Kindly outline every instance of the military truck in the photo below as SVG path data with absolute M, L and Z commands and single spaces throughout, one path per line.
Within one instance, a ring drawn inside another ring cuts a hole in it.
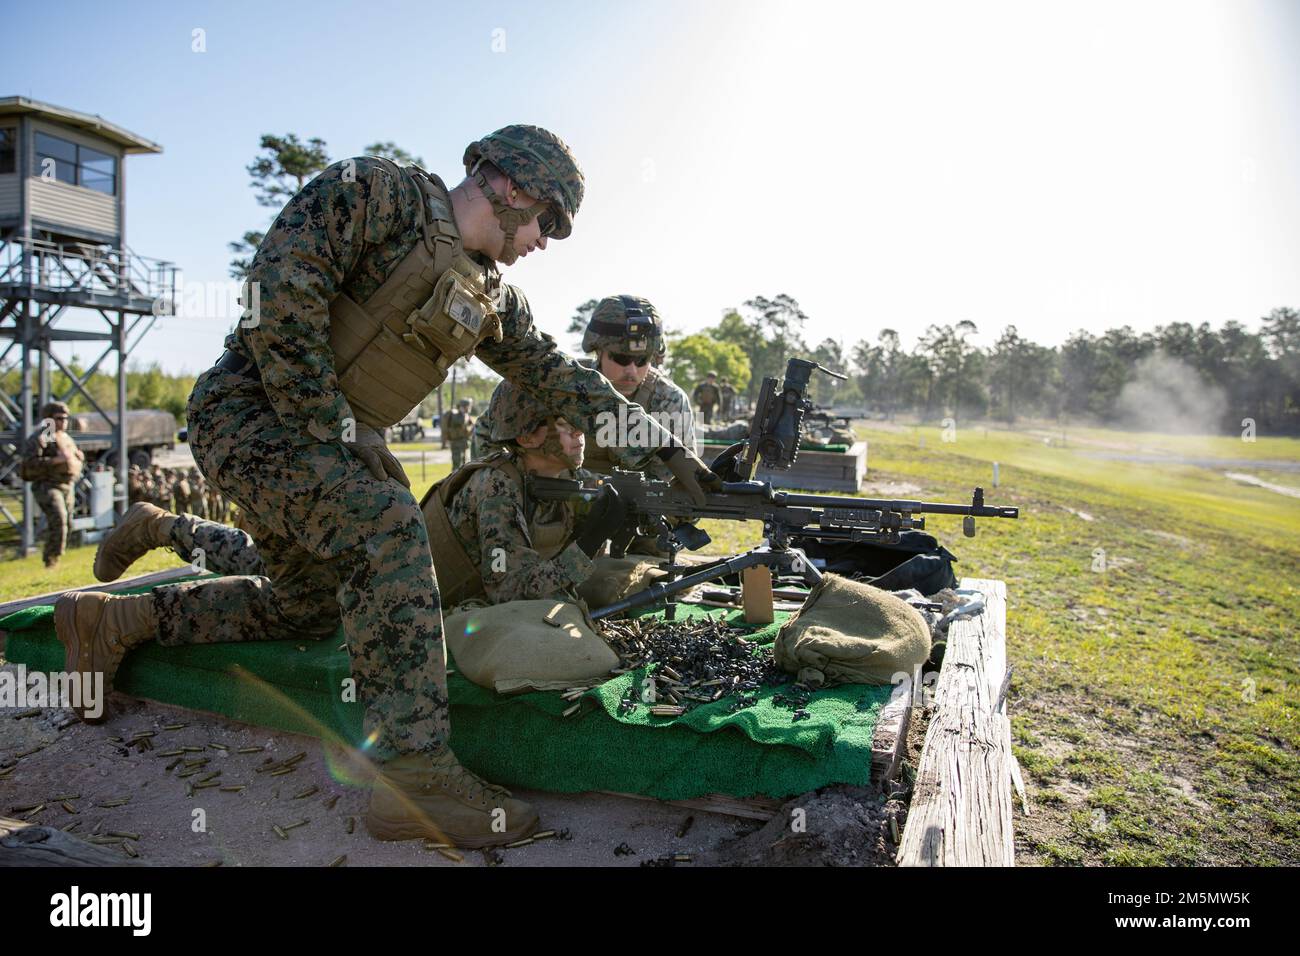
M 129 462 L 144 467 L 150 466 L 155 452 L 174 449 L 177 439 L 177 423 L 174 415 L 159 409 L 127 410 L 126 417 Z M 96 412 L 71 414 L 68 429 L 85 455 L 89 466 L 108 455 L 114 446 L 116 413 L 109 413 L 108 418 Z
M 425 433 L 419 419 L 420 406 L 416 406 L 408 415 L 395 425 L 388 429 L 388 440 L 392 442 L 412 442 L 422 439 Z

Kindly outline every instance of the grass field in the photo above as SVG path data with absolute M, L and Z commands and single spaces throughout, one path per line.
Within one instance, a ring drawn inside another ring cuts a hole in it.
M 1015 749 L 1031 787 L 1032 815 L 1017 817 L 1017 854 L 1025 864 L 1300 864 L 1300 726 L 1296 721 L 1300 698 L 1300 589 L 1300 500 L 1225 479 L 1220 468 L 1126 462 L 1091 458 L 1104 442 L 1108 452 L 1300 461 L 1300 440 L 1195 439 L 1089 430 L 1044 444 L 1045 433 L 966 429 L 945 443 L 939 429 L 862 430 L 869 443 L 869 478 L 913 482 L 928 499 L 962 500 L 976 482 L 985 486 L 991 502 L 1022 507 L 1019 522 L 984 522 L 978 538 L 964 539 L 956 522 L 933 521 L 931 529 L 961 558 L 959 574 L 1005 579 L 1009 591 L 1008 658 L 1016 668 L 1009 703 Z M 991 489 L 991 461 L 1000 462 L 1001 487 Z M 1277 482 L 1300 487 L 1300 476 L 1280 472 Z
M 1000 578 L 1009 586 L 1008 656 L 1015 669 L 1009 702 L 1015 749 L 1030 786 L 1032 815 L 1017 814 L 1017 856 L 1029 864 L 1300 864 L 1300 638 L 1300 500 L 1225 478 L 1224 471 L 1247 471 L 1283 485 L 1300 486 L 1300 473 L 1282 468 L 1127 462 L 1096 454 L 1300 462 L 1300 440 L 1195 439 L 1090 429 L 1040 430 L 963 429 L 948 443 L 938 428 L 859 428 L 869 444 L 869 480 L 907 482 L 920 487 L 912 496 L 963 502 L 975 483 L 985 485 L 990 502 L 1021 507 L 1019 522 L 984 521 L 976 539 L 962 538 L 958 519 L 933 518 L 929 529 L 959 556 L 958 575 Z M 71 550 L 56 573 L 44 572 L 38 557 L 0 563 L 0 601 L 89 582 L 93 547 Z M 706 522 L 718 553 L 754 545 L 761 530 L 753 524 Z M 176 557 L 157 551 L 134 569 L 143 572 L 180 563 Z M 413 490 L 418 494 L 450 468 L 440 463 Z M 991 488 L 991 462 L 1000 462 L 1001 487 Z

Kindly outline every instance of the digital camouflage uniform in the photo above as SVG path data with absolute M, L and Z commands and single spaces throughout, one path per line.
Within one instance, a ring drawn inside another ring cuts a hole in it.
M 203 475 L 238 506 L 260 554 L 263 574 L 163 586 L 153 592 L 161 642 L 166 645 L 329 636 L 342 624 L 361 701 L 366 708 L 365 729 L 373 755 L 380 761 L 411 752 L 436 753 L 449 736 L 440 604 L 423 516 L 411 492 L 392 480 L 379 480 L 340 440 L 355 417 L 337 381 L 329 339 L 328 302 L 342 292 L 363 303 L 422 237 L 422 195 L 411 178 L 374 159 L 360 158 L 331 165 L 288 202 L 254 256 L 249 278 L 260 285 L 260 312 L 227 338 L 227 350 L 256 364 L 253 376 L 217 365 L 198 378 L 187 408 L 192 450 Z M 616 415 L 622 400 L 605 379 L 556 351 L 553 339 L 536 331 L 527 302 L 518 289 L 503 285 L 497 304 L 504 338 L 480 343 L 477 357 L 582 429 L 595 429 L 598 414 Z M 628 451 L 628 467 L 637 467 L 668 438 L 652 424 L 647 448 Z
M 663 426 L 671 431 L 676 442 L 693 451 L 695 447 L 694 414 L 686 393 L 657 369 L 651 368 L 645 380 L 628 401 L 641 407 Z M 608 474 L 616 463 L 617 450 L 598 447 L 595 433 L 585 432 L 587 456 L 584 466 L 589 472 Z M 494 390 L 493 399 L 485 413 L 478 418 L 474 430 L 474 440 L 481 456 L 503 446 L 491 439 L 494 424 L 497 392 Z M 643 470 L 650 478 L 668 481 L 673 477 L 667 466 L 657 459 L 652 459 Z M 596 369 L 597 359 L 580 359 L 580 364 L 587 368 Z
M 65 551 L 70 522 L 75 512 L 75 484 L 82 471 L 84 455 L 68 432 L 43 427 L 26 440 L 23 457 L 40 476 L 31 481 L 32 499 L 46 520 L 46 530 L 42 556 L 47 566 L 57 562 Z
M 721 400 L 720 388 L 714 383 L 707 380 L 698 384 L 694 390 L 693 397 L 696 403 L 700 408 L 704 424 L 711 424 L 714 410 Z
M 453 470 L 464 464 L 469 446 L 471 435 L 476 423 L 475 417 L 468 412 L 458 409 L 445 414 L 444 434 L 448 440 L 451 449 Z
M 590 576 L 594 562 L 572 541 L 575 517 L 567 502 L 530 502 L 531 507 L 526 514 L 523 488 L 503 470 L 486 466 L 474 473 L 452 501 L 448 516 L 453 530 L 471 563 L 479 569 L 488 601 L 492 604 L 552 597 L 575 601 L 574 588 Z M 549 560 L 534 550 L 529 533 L 530 522 L 550 523 L 557 520 L 565 520 L 569 528 L 568 544 Z M 561 477 L 590 478 L 588 471 L 568 472 Z

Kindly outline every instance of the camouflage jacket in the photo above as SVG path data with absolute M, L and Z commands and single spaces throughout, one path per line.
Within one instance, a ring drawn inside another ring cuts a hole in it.
M 36 483 L 57 484 L 61 485 L 75 482 L 82 472 L 85 458 L 84 454 L 77 446 L 75 441 L 67 431 L 57 431 L 43 426 L 28 437 L 24 446 L 24 472 L 40 476 L 27 479 Z
M 372 158 L 362 157 L 331 164 L 287 203 L 265 236 L 251 263 L 248 279 L 259 284 L 258 313 L 238 322 L 225 347 L 255 362 L 263 388 L 282 425 L 303 445 L 339 440 L 353 414 L 339 386 L 329 342 L 329 301 L 342 292 L 364 303 L 421 238 L 422 195 L 409 175 L 399 174 Z M 584 431 L 626 405 L 606 379 L 558 350 L 552 337 L 536 330 L 526 297 L 516 287 L 502 285 L 498 301 L 504 340 L 484 340 L 475 354 L 489 366 Z M 655 449 L 669 445 L 668 436 L 653 423 L 641 430 L 647 442 L 626 452 L 626 465 L 639 468 Z M 479 256 L 486 274 L 495 279 L 495 265 Z M 236 424 L 224 441 L 243 441 Z
M 645 381 L 629 401 L 640 404 L 649 415 L 670 433 L 677 442 L 694 452 L 696 439 L 693 409 L 686 393 L 658 369 L 652 369 Z M 487 411 L 479 417 L 474 427 L 474 438 L 481 455 L 501 446 L 490 439 L 494 423 L 492 412 L 494 404 L 490 403 Z M 642 470 L 649 476 L 658 480 L 671 481 L 672 475 L 667 466 L 653 458 Z M 592 461 L 605 457 L 594 452 L 599 433 L 585 432 L 588 459 Z M 596 359 L 589 358 L 578 361 L 585 368 L 596 368 Z M 602 468 L 596 466 L 594 470 L 604 472 Z
M 467 557 L 479 570 L 487 597 L 491 604 L 554 597 L 574 600 L 572 590 L 592 573 L 593 563 L 571 538 L 552 559 L 544 559 L 533 547 L 529 532 L 530 517 L 547 521 L 559 519 L 570 506 L 566 503 L 531 503 L 537 509 L 553 509 L 550 513 L 526 515 L 523 488 L 503 470 L 495 467 L 483 467 L 474 473 L 455 496 L 448 511 L 448 519 Z M 589 473 L 579 470 L 578 478 L 589 478 Z
M 720 399 L 720 390 L 717 386 L 706 381 L 697 385 L 694 391 L 693 396 L 697 404 L 702 407 L 715 405 L 719 403 Z

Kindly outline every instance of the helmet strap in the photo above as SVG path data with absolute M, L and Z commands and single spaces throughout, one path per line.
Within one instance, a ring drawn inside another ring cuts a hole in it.
M 505 238 L 499 261 L 505 266 L 511 265 L 520 258 L 514 248 L 514 240 L 519 228 L 528 224 L 549 206 L 546 201 L 540 201 L 525 209 L 518 209 L 511 206 L 492 188 L 485 174 L 476 166 L 471 174 L 483 194 L 487 198 L 504 233 Z

